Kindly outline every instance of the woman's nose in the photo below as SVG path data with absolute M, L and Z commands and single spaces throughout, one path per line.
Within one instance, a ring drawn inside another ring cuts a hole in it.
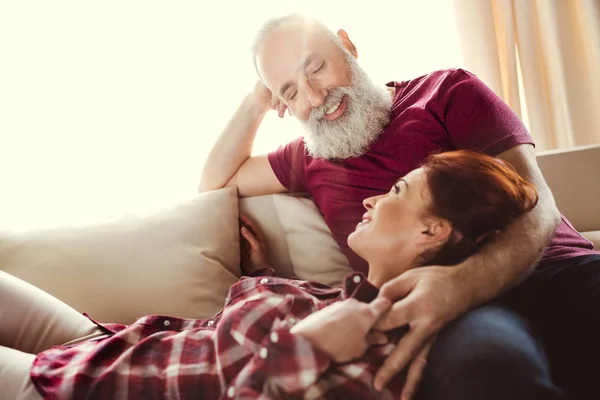
M 383 195 L 373 196 L 368 198 L 364 200 L 363 201 L 363 205 L 367 210 L 375 208 L 376 205 L 379 200 L 380 199 L 386 196 L 388 194 L 381 194 Z
M 372 196 L 374 197 L 365 198 L 367 199 L 363 200 L 363 206 L 368 210 L 374 208 L 376 201 L 376 196 Z

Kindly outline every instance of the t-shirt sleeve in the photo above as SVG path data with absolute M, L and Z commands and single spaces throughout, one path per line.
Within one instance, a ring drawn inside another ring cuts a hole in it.
M 306 159 L 303 138 L 301 137 L 293 141 L 281 146 L 276 150 L 268 154 L 268 158 L 270 165 L 281 184 L 291 192 L 306 192 L 305 171 L 305 163 Z
M 476 151 L 495 156 L 520 144 L 534 144 L 533 139 L 520 119 L 500 97 L 472 73 L 458 68 L 446 78 L 440 88 L 440 116 L 453 143 L 456 148 Z

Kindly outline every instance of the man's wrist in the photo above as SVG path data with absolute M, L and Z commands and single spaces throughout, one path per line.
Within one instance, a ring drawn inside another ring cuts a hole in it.
M 472 309 L 490 301 L 495 298 L 502 292 L 503 282 L 498 282 L 499 277 L 495 276 L 492 271 L 487 270 L 484 275 L 482 273 L 485 268 L 476 262 L 475 255 L 466 261 L 453 267 L 452 278 L 456 286 L 459 290 L 461 298 L 460 302 L 465 311 Z
M 242 103 L 243 108 L 253 117 L 258 119 L 262 119 L 266 114 L 269 110 L 268 105 L 261 105 L 257 100 L 253 93 L 249 93 L 244 99 Z

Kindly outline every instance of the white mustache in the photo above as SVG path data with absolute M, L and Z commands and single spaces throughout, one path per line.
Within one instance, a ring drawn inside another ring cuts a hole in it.
M 327 110 L 331 107 L 336 104 L 342 99 L 345 94 L 344 90 L 340 88 L 335 88 L 330 92 L 326 98 L 324 103 L 320 106 L 313 109 L 310 114 L 309 119 L 315 121 L 323 119 L 326 114 L 326 110 Z
M 350 53 L 344 52 L 349 68 L 352 83 L 348 86 L 339 86 L 331 90 L 325 99 L 324 104 L 311 110 L 308 119 L 301 122 L 307 130 L 304 140 L 305 148 L 312 157 L 324 159 L 345 159 L 358 156 L 365 153 L 371 144 L 379 135 L 382 130 L 390 121 L 390 113 L 392 106 L 392 99 L 387 90 L 382 86 L 375 85 L 358 65 Z M 325 118 L 326 111 L 339 102 L 343 98 L 347 98 L 347 106 L 342 117 L 331 121 Z

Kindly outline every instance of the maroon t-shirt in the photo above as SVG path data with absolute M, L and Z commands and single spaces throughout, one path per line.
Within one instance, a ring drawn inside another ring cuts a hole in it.
M 366 154 L 339 162 L 311 158 L 305 150 L 302 138 L 298 138 L 269 154 L 270 164 L 280 182 L 291 192 L 306 192 L 310 194 L 319 208 L 336 241 L 349 260 L 352 268 L 367 273 L 367 263 L 347 246 L 347 237 L 355 228 L 365 211 L 362 202 L 365 198 L 387 192 L 398 178 L 418 167 L 434 152 L 469 149 L 495 156 L 520 144 L 533 144 L 533 140 L 521 121 L 497 95 L 473 74 L 461 69 L 441 70 L 409 81 L 388 83 L 396 87 L 390 124 L 385 128 Z M 576 231 L 564 217 L 540 264 L 545 264 L 592 252 L 593 245 Z

